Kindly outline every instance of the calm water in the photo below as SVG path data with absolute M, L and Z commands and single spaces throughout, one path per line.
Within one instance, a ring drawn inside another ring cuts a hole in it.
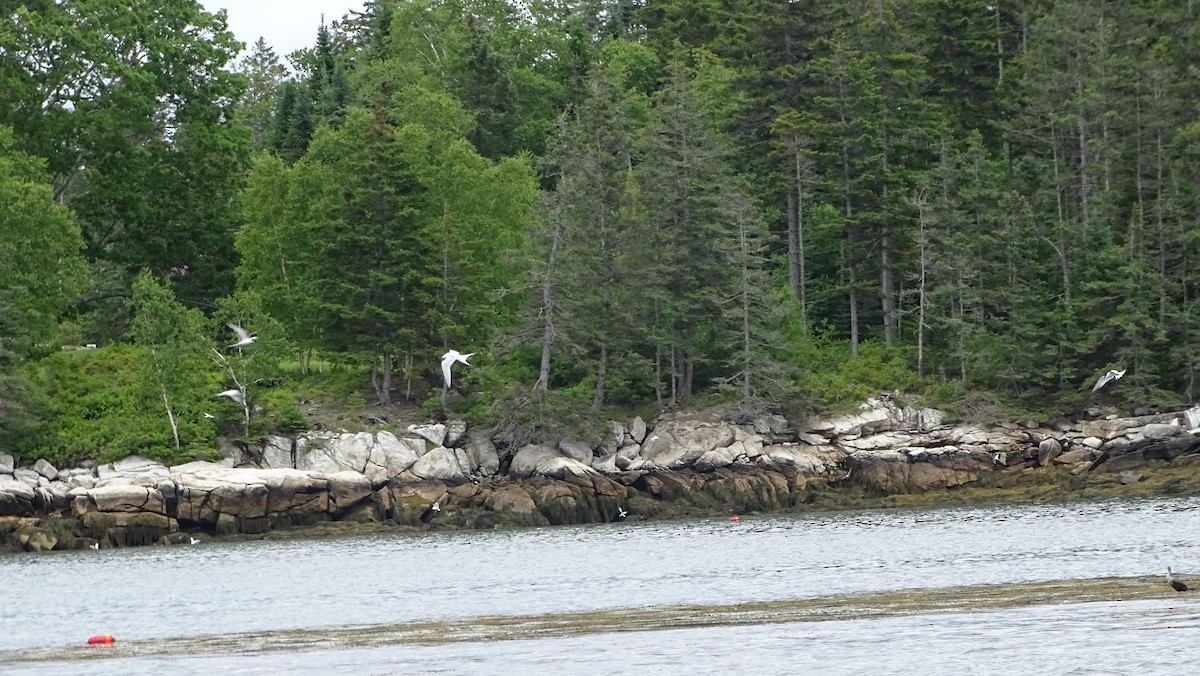
M 82 644 L 91 634 L 110 633 L 123 641 L 262 631 L 403 623 L 486 616 L 516 616 L 691 604 L 724 604 L 817 597 L 868 591 L 1162 574 L 1168 563 L 1190 579 L 1200 573 L 1200 497 L 1160 500 L 959 509 L 879 511 L 728 520 L 616 524 L 493 532 L 454 532 L 305 541 L 274 541 L 0 556 L 0 672 L 201 673 L 270 673 L 305 670 L 354 673 L 488 673 L 515 668 L 522 673 L 625 673 L 653 668 L 693 673 L 897 672 L 976 673 L 1188 673 L 1187 652 L 1162 648 L 1200 641 L 1200 603 L 1183 594 L 1163 601 L 1076 604 L 871 619 L 608 633 L 520 640 L 361 648 L 320 647 L 226 655 L 165 655 L 80 662 L 4 664 L 2 651 Z

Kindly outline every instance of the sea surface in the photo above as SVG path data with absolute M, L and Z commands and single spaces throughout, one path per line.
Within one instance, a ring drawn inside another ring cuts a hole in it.
M 677 521 L 637 522 L 500 531 L 453 531 L 305 540 L 271 540 L 0 556 L 0 673 L 241 674 L 298 673 L 467 674 L 661 673 L 1195 674 L 1200 663 L 1186 647 L 1200 643 L 1200 593 L 1166 593 L 1165 566 L 1200 589 L 1200 497 L 1145 500 L 936 509 L 906 509 Z M 1138 594 L 1083 602 L 1063 601 L 1062 589 L 1103 589 L 1107 578 L 1122 578 Z M 83 648 L 89 635 L 114 635 L 112 648 Z M 981 586 L 989 591 L 980 597 L 961 590 Z M 1008 601 L 986 601 L 993 590 Z

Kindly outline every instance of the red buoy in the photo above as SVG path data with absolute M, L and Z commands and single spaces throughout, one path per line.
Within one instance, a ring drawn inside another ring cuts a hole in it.
M 732 522 L 740 522 L 740 516 L 736 516 L 736 515 L 729 520 Z
M 115 641 L 114 636 L 106 634 L 104 635 L 95 635 L 88 638 L 87 643 L 89 645 L 112 645 Z

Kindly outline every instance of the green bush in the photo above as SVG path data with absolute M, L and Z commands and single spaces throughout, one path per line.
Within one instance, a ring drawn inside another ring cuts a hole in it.
M 159 398 L 146 390 L 141 370 L 147 358 L 140 348 L 119 344 L 106 348 L 56 353 L 26 366 L 26 376 L 30 384 L 31 397 L 44 416 L 39 434 L 21 447 L 19 454 L 26 462 L 43 458 L 59 466 L 77 465 L 81 461 L 111 462 L 132 454 L 139 454 L 171 465 L 206 456 L 216 446 L 214 425 L 198 411 L 180 411 L 176 416 L 184 449 L 175 449 L 169 422 Z
M 849 343 L 815 337 L 797 350 L 798 364 L 805 373 L 799 388 L 819 408 L 837 409 L 860 402 L 875 393 L 883 391 L 912 391 L 919 388 L 920 381 L 911 365 L 911 348 L 888 347 L 877 341 L 865 341 L 860 344 L 857 358 L 851 358 Z

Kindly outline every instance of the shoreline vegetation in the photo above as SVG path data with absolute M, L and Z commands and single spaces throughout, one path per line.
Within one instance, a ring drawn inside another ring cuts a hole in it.
M 439 645 L 456 642 L 568 637 L 618 632 L 862 619 L 1046 605 L 1172 598 L 1175 593 L 1157 576 L 1060 580 L 1027 583 L 910 589 L 777 601 L 714 605 L 664 606 L 525 616 L 486 616 L 439 621 L 225 634 L 206 634 L 119 642 L 104 650 L 67 646 L 0 652 L 0 660 L 10 664 L 179 655 L 203 656 L 236 652 L 243 655 L 266 653 L 320 645 L 330 649 L 377 648 L 398 645 Z
M 528 444 L 509 454 L 484 435 L 473 436 L 462 421 L 410 426 L 405 432 L 311 432 L 289 437 L 273 437 L 253 448 L 226 445 L 222 462 L 198 461 L 170 467 L 136 456 L 112 463 L 60 471 L 42 459 L 31 468 L 13 468 L 11 456 L 0 455 L 0 551 L 38 551 L 195 543 L 205 540 L 321 537 L 383 532 L 534 527 L 636 520 L 763 515 L 841 510 L 938 507 L 1200 494 L 1200 408 L 1175 413 L 1069 422 L 974 425 L 944 423 L 941 411 L 900 406 L 894 393 L 868 399 L 857 412 L 793 425 L 777 414 L 743 419 L 720 411 L 682 412 L 645 424 L 639 417 L 627 424 L 612 421 L 608 434 L 597 442 L 565 441 L 555 446 Z
M 353 529 L 501 528 L 683 516 L 890 506 L 995 499 L 1193 493 L 1200 410 L 1169 414 L 1196 401 L 1200 358 L 1194 219 L 1200 202 L 1197 115 L 1200 3 L 979 2 L 896 0 L 863 18 L 853 2 L 377 2 L 313 28 L 312 47 L 282 55 L 264 41 L 242 45 L 224 15 L 190 0 L 155 0 L 152 11 L 129 13 L 114 1 L 17 3 L 0 32 L 0 252 L 0 551 L 84 549 Z M 437 365 L 459 351 L 472 359 L 444 372 Z

